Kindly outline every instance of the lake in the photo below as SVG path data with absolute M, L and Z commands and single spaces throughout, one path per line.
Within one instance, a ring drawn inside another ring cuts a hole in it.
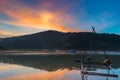
M 43 55 L 44 54 L 39 54 L 33 55 L 35 54 L 27 55 L 20 55 L 5 54 L 1 54 L 0 57 L 0 80 L 81 80 L 80 71 L 80 64 L 73 61 L 76 59 L 82 59 L 84 55 L 76 54 L 54 54 L 54 55 L 49 54 Z M 109 57 L 112 61 L 114 64 L 112 69 L 110 73 L 118 74 L 120 76 L 120 55 L 116 55 L 118 54 L 114 55 L 109 55 Z M 102 73 L 106 73 L 108 72 L 105 66 L 97 65 L 87 65 L 88 72 L 89 71 L 90 71 Z M 95 61 L 103 61 L 102 56 L 105 56 L 101 54 L 99 55 L 90 55 L 91 59 Z M 106 80 L 106 77 L 92 76 L 91 75 L 87 77 L 88 79 L 89 80 Z M 110 78 L 107 80 L 120 80 L 120 77 L 117 78 Z

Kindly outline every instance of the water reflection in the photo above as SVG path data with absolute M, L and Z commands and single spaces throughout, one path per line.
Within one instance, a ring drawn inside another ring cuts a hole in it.
M 69 70 L 67 69 L 63 69 L 65 70 L 59 70 L 51 72 L 44 71 L 43 73 L 39 73 L 38 71 L 38 73 L 34 73 L 23 75 L 15 76 L 17 75 L 13 76 L 4 78 L 1 80 L 65 80 L 61 78 L 63 77 L 63 75 L 68 73 Z
M 43 70 L 38 70 L 31 72 L 29 71 L 32 71 L 32 68 L 27 67 L 29 69 L 25 70 L 24 68 L 27 68 L 25 67 L 20 68 L 20 66 L 16 66 L 13 68 L 17 68 L 18 70 L 18 71 L 14 71 L 12 74 L 12 75 L 2 77 L 1 79 L 0 77 L 0 80 L 80 80 L 80 74 L 79 70 L 73 70 L 65 69 L 61 69 L 54 71 L 49 71 L 51 72 Z M 103 77 L 90 76 L 89 75 L 88 80 L 104 80 L 107 78 Z M 106 70 L 99 69 L 96 71 L 101 72 L 106 72 Z M 109 80 L 118 80 L 120 79 L 112 78 Z M 23 72 L 19 72 L 19 75 L 18 72 L 19 71 L 21 70 L 23 70 Z M 117 72 L 119 70 L 120 71 L 118 68 Z
M 56 71 L 54 70 L 69 68 L 67 69 L 79 68 L 79 64 L 78 64 L 72 61 L 76 59 L 81 59 L 82 57 L 82 56 L 77 54 L 75 55 L 0 55 L 0 62 L 14 64 L 22 65 L 31 67 L 44 70 L 51 71 Z M 110 55 L 112 56 L 108 56 L 110 57 L 112 61 L 115 65 L 112 66 L 115 68 L 119 68 L 120 66 L 119 62 L 120 60 L 120 56 L 118 55 Z M 97 59 L 97 61 L 101 61 L 101 58 L 100 58 L 93 56 L 92 56 L 95 62 Z M 94 69 L 98 67 L 101 67 L 99 66 L 95 66 Z
M 28 55 L 0 55 L 0 80 L 80 80 L 80 77 L 79 64 L 74 63 L 73 60 L 76 59 L 80 59 L 82 58 L 81 55 Z M 116 55 L 113 55 L 109 57 L 112 58 L 113 62 L 114 63 L 118 65 L 113 68 L 115 69 L 113 69 L 116 74 L 120 74 L 120 66 L 119 62 L 120 60 L 120 56 Z M 91 69 L 91 68 L 88 70 L 92 70 L 98 72 L 108 72 L 103 68 L 105 67 L 95 66 Z M 87 79 L 90 80 L 105 80 L 105 77 L 101 77 L 91 76 Z M 112 78 L 109 80 L 119 80 L 119 78 L 117 79 Z M 99 60 L 101 59 L 97 59 L 97 57 L 96 56 L 96 59 Z

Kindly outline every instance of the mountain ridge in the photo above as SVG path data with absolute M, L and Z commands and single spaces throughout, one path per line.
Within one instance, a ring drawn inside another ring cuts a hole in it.
M 17 37 L 7 38 L 2 39 L 1 44 L 2 45 L 3 45 L 9 49 L 62 49 L 66 50 L 70 49 L 79 50 L 99 50 L 103 49 L 108 50 L 120 50 L 120 35 L 112 34 L 108 34 L 104 33 L 100 34 L 101 33 L 84 32 L 79 32 L 69 33 L 71 32 L 66 33 L 57 31 L 49 30 L 47 31 L 41 32 L 33 34 L 21 36 Z M 92 44 L 91 42 L 92 40 Z

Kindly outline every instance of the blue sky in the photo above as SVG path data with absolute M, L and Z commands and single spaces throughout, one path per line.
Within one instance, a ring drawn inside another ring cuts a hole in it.
M 111 33 L 120 34 L 120 10 L 120 0 L 1 0 L 0 3 L 0 37 L 12 36 L 16 36 L 21 35 L 30 34 L 47 30 L 56 30 L 66 32 L 72 32 L 89 31 L 91 30 L 91 26 L 95 26 L 97 32 L 102 33 Z

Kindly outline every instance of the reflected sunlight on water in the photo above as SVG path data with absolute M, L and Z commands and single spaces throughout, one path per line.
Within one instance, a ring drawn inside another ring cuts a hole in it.
M 80 71 L 78 70 L 60 69 L 55 71 L 48 71 L 35 69 L 28 67 L 21 66 L 17 65 L 3 64 L 0 65 L 3 69 L 4 68 L 5 69 L 0 72 L 0 80 L 80 80 Z M 95 79 L 100 80 L 104 80 L 107 78 L 103 77 L 90 76 L 89 75 L 88 80 L 97 80 Z M 106 70 L 99 69 L 95 72 L 106 72 Z M 116 69 L 114 70 L 116 73 L 120 73 L 120 69 Z M 109 80 L 120 80 L 118 79 L 112 78 Z
M 79 69 L 80 65 L 73 62 L 73 59 L 80 58 L 80 55 L 28 55 L 30 56 L 24 55 L 6 55 L 0 55 L 0 80 L 81 80 L 80 71 Z M 93 68 L 92 71 L 97 72 L 103 73 L 107 73 L 107 70 L 102 67 L 97 67 L 97 66 Z M 106 77 L 90 76 L 88 76 L 88 80 L 106 80 Z M 114 73 L 120 75 L 120 66 L 113 68 Z M 112 56 L 113 60 L 114 61 L 118 64 L 119 64 L 119 60 L 118 56 Z M 109 78 L 109 80 L 120 80 L 120 76 L 119 78 Z M 91 69 L 88 70 L 91 71 Z M 116 60 L 117 57 L 117 62 Z
M 43 72 L 39 71 L 32 73 L 33 72 L 29 73 L 22 75 L 24 74 L 19 75 L 15 75 L 3 78 L 1 79 L 4 80 L 62 80 L 62 76 L 68 72 L 70 70 L 67 69 L 63 69 L 65 70 L 59 70 L 50 72 L 46 71 L 41 71 Z

